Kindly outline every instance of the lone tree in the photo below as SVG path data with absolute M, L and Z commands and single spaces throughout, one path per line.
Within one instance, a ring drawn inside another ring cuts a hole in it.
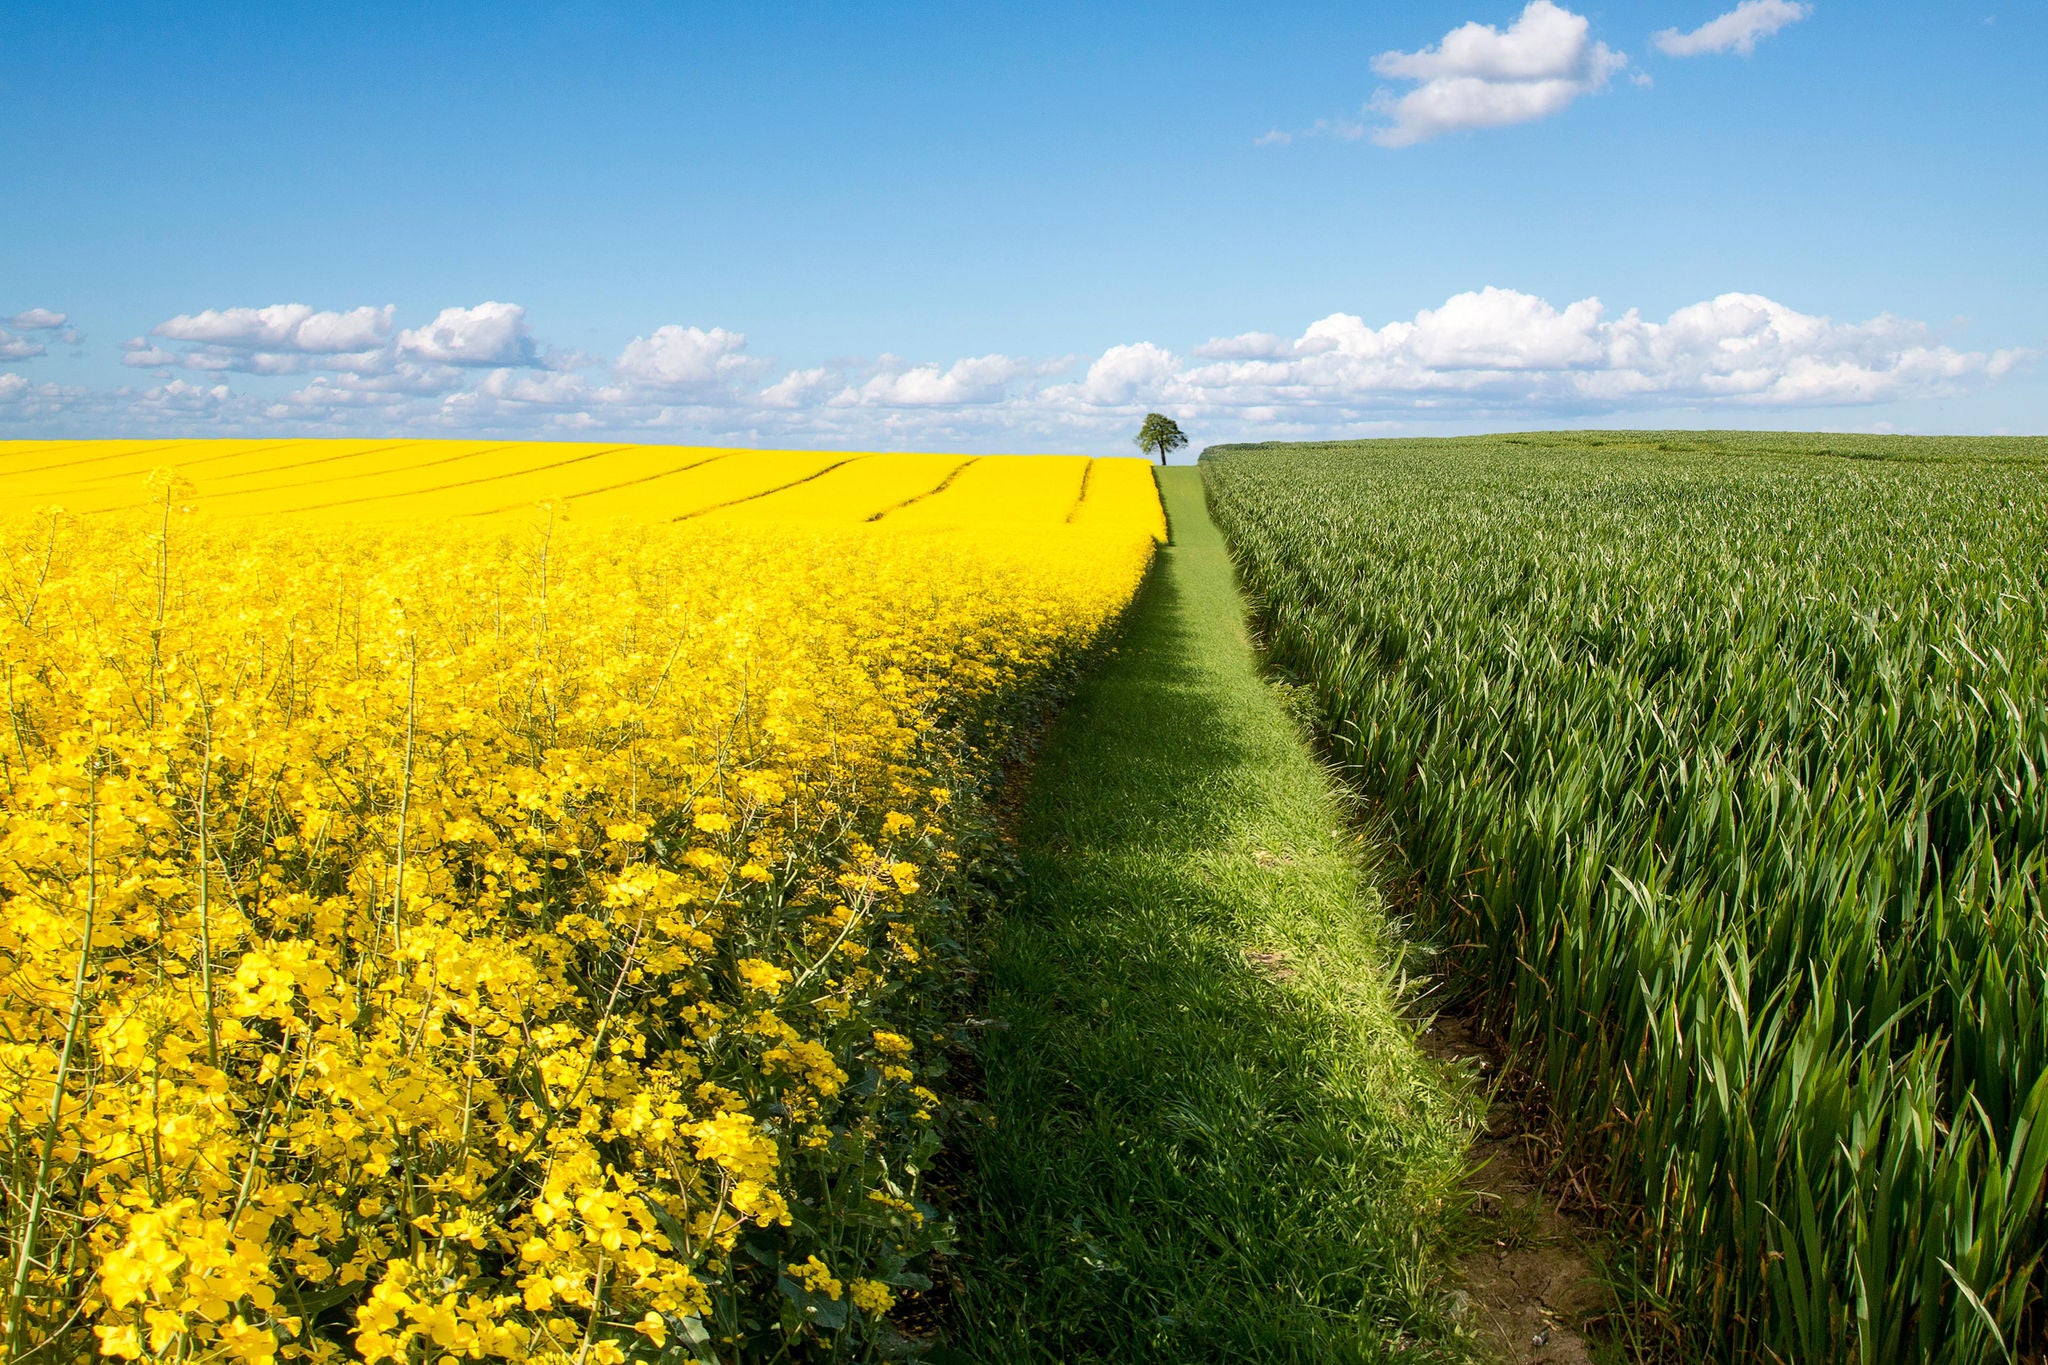
M 1190 442 L 1174 420 L 1155 412 L 1147 415 L 1135 440 L 1140 449 L 1149 452 L 1156 452 L 1160 464 L 1164 467 L 1168 453 L 1186 446 Z

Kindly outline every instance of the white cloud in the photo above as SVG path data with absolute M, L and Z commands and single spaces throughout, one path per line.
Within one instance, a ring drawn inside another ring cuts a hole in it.
M 143 336 L 136 336 L 123 343 L 122 364 L 136 368 L 157 368 L 179 364 L 183 358 L 183 354 L 157 347 Z
M 1780 406 L 1859 404 L 1940 396 L 1998 378 L 2024 357 L 2020 351 L 1962 352 L 1938 343 L 1923 325 L 1883 315 L 1864 324 L 1846 324 L 1796 311 L 1762 295 L 1731 293 L 1678 310 L 1660 324 L 1631 311 L 1610 321 L 1600 300 L 1588 298 L 1559 309 L 1536 295 L 1489 287 L 1455 296 L 1440 307 L 1375 328 L 1354 315 L 1333 314 L 1312 325 L 1283 352 L 1174 367 L 1121 396 L 1124 402 L 1173 401 L 1209 412 L 1260 409 L 1353 417 L 1374 411 L 1423 407 L 1473 412 L 1590 413 L 1657 405 Z M 1253 347 L 1210 344 L 1210 355 L 1250 354 Z
M 962 359 L 945 369 L 934 363 L 878 374 L 856 387 L 848 387 L 832 400 L 836 405 L 864 405 L 914 407 L 993 403 L 1005 397 L 1013 382 L 1031 375 L 1035 368 L 1031 363 L 995 354 Z
M 236 307 L 173 317 L 151 329 L 154 335 L 171 340 L 200 343 L 215 347 L 276 353 L 336 354 L 381 347 L 389 337 L 395 309 L 388 305 L 382 308 L 360 307 L 344 312 L 320 311 L 303 304 L 279 304 L 261 308 Z
M 420 360 L 460 366 L 529 366 L 537 363 L 537 355 L 525 321 L 525 310 L 519 305 L 487 301 L 472 308 L 446 308 L 426 327 L 400 333 L 397 350 Z
M 354 410 L 368 407 L 398 409 L 422 400 L 434 400 L 461 390 L 473 373 L 450 366 L 401 362 L 374 373 L 341 372 L 315 375 L 307 385 L 287 393 L 281 401 L 296 409 L 309 412 L 336 409 Z
M 368 375 L 390 373 L 399 363 L 389 348 L 358 352 L 308 355 L 304 353 L 242 350 L 228 347 L 206 346 L 173 353 L 160 350 L 136 353 L 148 355 L 148 360 L 123 359 L 128 364 L 161 364 L 163 355 L 187 369 L 207 373 L 231 372 L 260 375 L 294 375 L 320 371 Z
M 1813 6 L 1794 0 L 1743 0 L 1735 8 L 1689 32 L 1667 29 L 1652 35 L 1652 43 L 1668 56 L 1681 57 L 1736 52 L 1746 56 L 1753 53 L 1757 42 L 1810 15 Z
M 0 373 L 0 423 L 26 426 L 26 433 L 44 437 L 75 415 L 90 408 L 106 413 L 112 407 L 107 396 L 94 394 L 88 390 L 51 383 L 34 383 L 18 372 Z
M 316 353 L 199 342 L 178 351 L 138 336 L 123 345 L 128 366 L 231 372 L 139 390 L 69 390 L 0 374 L 0 417 L 14 426 L 106 432 L 417 433 L 655 438 L 737 444 L 962 449 L 1097 447 L 1153 407 L 1220 435 L 1308 436 L 1383 432 L 1444 423 L 1555 422 L 1617 414 L 1824 408 L 1956 397 L 1984 389 L 2033 353 L 1956 349 L 1920 323 L 1883 314 L 1862 323 L 1843 323 L 1749 293 L 1725 293 L 1651 321 L 1633 309 L 1617 315 L 1596 297 L 1560 304 L 1514 289 L 1486 287 L 1379 324 L 1336 311 L 1290 335 L 1259 331 L 1216 337 L 1182 353 L 1148 340 L 1110 346 L 1092 357 L 1021 358 L 999 353 L 917 364 L 887 354 L 787 370 L 747 354 L 743 333 L 674 324 L 631 339 L 609 365 L 582 357 L 564 369 L 423 359 L 420 352 L 469 358 L 495 348 L 531 354 L 522 313 L 502 304 L 494 340 L 467 309 L 445 310 L 410 351 L 396 335 L 380 350 Z M 241 331 L 265 347 L 285 332 Z
M 74 345 L 84 340 L 77 332 L 67 327 L 67 314 L 40 307 L 33 307 L 0 320 L 0 363 L 26 360 L 47 354 L 48 338 L 36 338 L 22 333 L 57 332 L 57 342 Z
M 1055 393 L 1092 406 L 1107 406 L 1141 401 L 1140 394 L 1157 390 L 1174 378 L 1179 365 L 1171 352 L 1150 342 L 1112 346 L 1091 364 L 1079 384 L 1056 389 Z
M 1196 357 L 1218 359 L 1270 359 L 1285 355 L 1289 344 L 1275 334 L 1260 332 L 1249 332 L 1226 338 L 1214 338 L 1191 349 Z
M 0 328 L 0 363 L 29 359 L 46 354 L 47 348 L 41 343 L 26 337 L 17 335 L 4 328 Z
M 808 403 L 822 399 L 838 389 L 842 381 L 832 370 L 824 367 L 815 367 L 791 372 L 761 391 L 756 400 L 764 406 L 775 409 L 791 410 L 804 407 Z
M 1530 370 L 1568 369 L 1599 364 L 1604 355 L 1595 337 L 1602 308 L 1597 298 L 1578 301 L 1559 311 L 1540 298 L 1515 291 L 1492 288 L 1456 295 L 1439 309 L 1420 311 L 1407 342 L 1419 362 L 1434 370 L 1469 369 Z
M 186 345 L 181 349 L 163 348 L 140 336 L 124 344 L 123 364 L 140 369 L 174 365 L 197 372 L 274 376 L 322 373 L 363 377 L 398 376 L 386 389 L 418 390 L 423 384 L 438 393 L 461 386 L 463 369 L 539 364 L 522 307 L 488 301 L 473 308 L 446 308 L 425 326 L 394 333 L 396 309 L 390 305 L 324 312 L 300 303 L 207 310 L 170 318 L 152 329 L 151 336 Z
M 472 391 L 486 398 L 507 403 L 559 409 L 577 408 L 614 402 L 623 397 L 623 391 L 605 386 L 594 386 L 584 375 L 567 372 L 536 372 L 501 369 L 492 372 Z
M 707 330 L 670 324 L 627 343 L 613 369 L 628 384 L 655 390 L 712 390 L 753 377 L 766 368 L 762 362 L 744 355 L 746 336 L 717 326 Z
M 1589 20 L 1547 0 L 1532 0 L 1506 31 L 1472 21 L 1448 33 L 1437 46 L 1414 52 L 1389 51 L 1374 58 L 1373 68 L 1380 76 L 1417 82 L 1416 87 L 1399 96 L 1382 93 L 1371 107 L 1393 121 L 1373 135 L 1384 146 L 1408 146 L 1454 131 L 1512 125 L 1557 114 L 1583 95 L 1604 89 L 1614 74 L 1628 65 L 1626 56 L 1591 38 Z
M 132 401 L 134 409 L 146 417 L 161 418 L 167 417 L 186 418 L 218 416 L 234 404 L 237 397 L 226 384 L 207 386 L 193 384 L 181 379 L 174 379 L 163 385 L 134 396 Z

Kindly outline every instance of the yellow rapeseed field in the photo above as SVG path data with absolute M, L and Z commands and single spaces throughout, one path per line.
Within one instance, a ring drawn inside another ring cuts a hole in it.
M 950 1113 L 944 1060 L 962 1016 L 962 906 L 990 840 L 982 798 L 1014 739 L 1128 602 L 1164 529 L 1148 469 L 1135 460 L 842 454 L 466 442 L 0 443 L 0 800 L 0 1175 L 4 1180 L 5 1359 L 666 1361 L 852 1358 L 890 1350 L 891 1316 L 947 1233 L 924 1182 Z

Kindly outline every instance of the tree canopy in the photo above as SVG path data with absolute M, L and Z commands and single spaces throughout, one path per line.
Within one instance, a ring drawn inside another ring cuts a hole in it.
M 1160 464 L 1165 465 L 1168 453 L 1186 446 L 1190 442 L 1175 421 L 1154 411 L 1146 416 L 1135 441 L 1141 450 L 1156 453 Z

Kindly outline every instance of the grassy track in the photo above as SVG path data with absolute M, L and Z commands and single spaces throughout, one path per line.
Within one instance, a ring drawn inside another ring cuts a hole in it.
M 1415 1051 L 1392 1006 L 1395 948 L 1328 779 L 1252 660 L 1233 572 L 1192 468 L 1162 475 L 1175 538 L 1139 602 L 1119 652 L 1088 682 L 1049 739 L 1033 781 L 1020 844 L 1026 891 L 985 946 L 990 1028 L 982 1059 L 993 1125 L 977 1144 L 965 1280 L 955 1298 L 958 1357 L 978 1361 L 1367 1361 L 1429 1332 L 1424 1282 L 1435 1253 L 1436 1211 L 1461 1172 L 1466 1113 Z

